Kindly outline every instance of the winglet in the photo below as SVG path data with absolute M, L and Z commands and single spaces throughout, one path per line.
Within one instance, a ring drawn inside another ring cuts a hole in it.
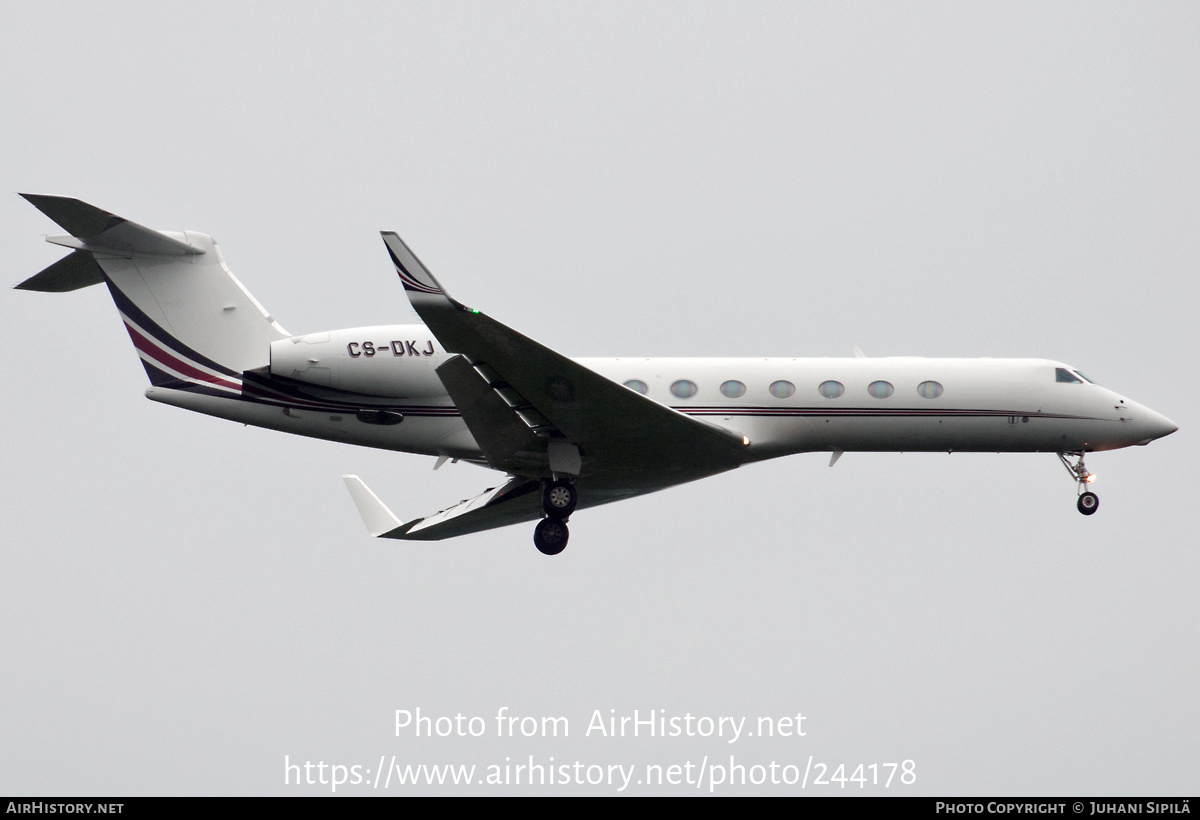
M 379 537 L 401 527 L 402 523 L 380 500 L 357 475 L 342 475 L 343 479 L 371 536 Z
M 395 232 L 386 231 L 381 234 L 398 275 L 406 291 L 413 293 L 442 296 L 450 298 L 440 284 Z

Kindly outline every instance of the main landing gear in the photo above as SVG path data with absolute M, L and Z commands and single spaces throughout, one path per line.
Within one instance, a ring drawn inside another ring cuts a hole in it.
M 578 501 L 578 493 L 573 483 L 568 480 L 557 479 L 543 483 L 542 492 L 542 507 L 546 517 L 536 526 L 534 534 L 534 543 L 539 551 L 547 555 L 557 555 L 565 549 L 569 536 L 567 522 Z
M 1095 476 L 1088 471 L 1084 463 L 1085 452 L 1081 451 L 1067 453 L 1059 452 L 1058 456 L 1077 484 L 1077 509 L 1081 514 L 1090 516 L 1098 510 L 1099 504 L 1099 497 L 1094 493 L 1086 490 L 1086 486 L 1094 480 Z

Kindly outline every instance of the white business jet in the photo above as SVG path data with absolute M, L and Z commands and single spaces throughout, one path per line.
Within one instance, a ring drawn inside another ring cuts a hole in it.
M 366 327 L 293 336 L 285 332 L 230 272 L 211 236 L 194 232 L 158 232 L 69 197 L 22 195 L 70 234 L 46 239 L 74 251 L 16 287 L 27 290 L 62 292 L 102 283 L 108 287 L 148 375 L 152 400 L 259 427 L 373 447 L 475 463 L 508 474 L 505 483 L 436 514 L 405 522 L 396 517 L 357 476 L 343 477 L 371 535 L 403 540 L 436 540 L 535 519 L 534 544 L 545 554 L 559 554 L 568 543 L 567 521 L 575 509 L 616 501 L 727 471 L 751 462 L 809 451 L 831 452 L 830 466 L 846 451 L 997 451 L 1057 453 L 1077 485 L 1077 509 L 1090 516 L 1098 507 L 1084 453 L 1147 444 L 1178 429 L 1169 419 L 1088 380 L 1080 371 L 1059 362 L 1029 359 L 833 358 L 805 359 L 569 359 L 452 298 L 396 233 L 383 233 L 385 245 L 410 302 L 424 324 Z

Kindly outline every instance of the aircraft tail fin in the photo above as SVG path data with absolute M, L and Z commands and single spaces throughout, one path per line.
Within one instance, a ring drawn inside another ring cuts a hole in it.
M 198 232 L 158 232 L 73 198 L 44 195 L 22 194 L 28 201 L 66 230 L 70 235 L 47 237 L 47 241 L 75 251 L 15 287 L 19 289 L 62 293 L 102 282 L 106 283 L 152 384 L 240 395 L 241 372 L 269 364 L 270 343 L 289 336 L 241 284 L 227 267 L 213 238 Z

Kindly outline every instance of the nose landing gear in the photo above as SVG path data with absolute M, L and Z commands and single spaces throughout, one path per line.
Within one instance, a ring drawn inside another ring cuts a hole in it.
M 1085 453 L 1080 451 L 1065 453 L 1061 452 L 1057 454 L 1060 459 L 1077 484 L 1077 509 L 1081 514 L 1090 516 L 1098 510 L 1099 504 L 1099 498 L 1094 492 L 1086 491 L 1086 486 L 1094 480 L 1095 475 L 1088 472 L 1084 462 Z
M 542 507 L 547 517 L 536 526 L 534 534 L 534 543 L 538 550 L 546 555 L 556 555 L 562 552 L 567 544 L 569 536 L 567 522 L 578 501 L 578 493 L 573 483 L 564 479 L 557 479 L 543 483 L 542 490 Z

